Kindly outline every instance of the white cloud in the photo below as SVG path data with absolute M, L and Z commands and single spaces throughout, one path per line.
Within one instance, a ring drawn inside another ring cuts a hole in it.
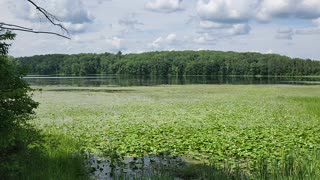
M 230 27 L 230 25 L 228 24 L 219 23 L 206 20 L 201 20 L 200 23 L 200 27 L 206 29 L 216 29 Z
M 238 24 L 232 25 L 234 26 L 230 29 L 229 30 L 229 34 L 232 35 L 241 35 L 248 34 L 250 32 L 251 28 L 247 23 L 243 24 Z
M 69 22 L 73 24 L 77 24 L 88 23 L 92 22 L 94 18 L 88 10 L 83 4 L 81 0 L 47 0 L 45 5 L 49 12 L 51 12 L 56 15 L 63 21 L 65 22 Z
M 273 19 L 274 18 L 282 18 L 291 17 L 303 19 L 312 19 L 316 18 L 320 16 L 320 1 L 318 0 L 263 0 L 260 5 L 258 9 L 258 12 L 256 16 L 258 20 L 265 21 L 269 21 Z
M 172 33 L 170 34 L 169 34 L 165 37 L 159 37 L 151 43 L 151 47 L 156 48 L 156 49 L 161 48 L 166 45 L 169 45 L 177 41 L 177 37 L 176 34 Z
M 289 18 L 311 20 L 316 26 L 320 27 L 320 0 L 236 0 L 198 0 L 197 7 L 197 13 L 200 20 L 199 27 L 205 29 L 220 29 L 220 35 L 227 31 L 231 35 L 235 35 L 248 34 L 251 29 L 249 23 L 256 20 L 260 22 L 270 22 L 274 19 Z M 315 28 L 307 28 L 305 29 L 297 30 L 296 34 L 318 34 L 319 29 Z M 276 38 L 281 39 L 292 39 L 293 31 L 284 34 L 280 32 L 277 33 Z
M 116 37 L 113 37 L 111 40 L 111 44 L 114 49 L 117 50 L 125 49 L 124 42 L 124 40 L 120 38 Z
M 75 33 L 67 44 L 61 44 L 64 40 L 51 35 L 31 34 L 19 32 L 10 52 L 14 56 L 24 56 L 38 54 L 54 53 L 109 52 L 116 52 L 120 50 L 125 53 L 130 52 L 177 49 L 178 50 L 195 50 L 199 48 L 232 51 L 249 51 L 253 49 L 264 53 L 269 49 L 277 50 L 277 52 L 294 57 L 298 57 L 320 59 L 319 42 L 320 17 L 318 9 L 320 0 L 193 0 L 189 1 L 169 0 L 138 0 L 134 1 L 114 0 L 35 0 L 40 5 L 61 19 L 63 24 L 71 31 Z M 39 20 L 40 14 L 32 13 L 33 7 L 26 1 L 0 0 L 0 19 L 9 23 L 30 27 L 39 30 L 51 30 L 57 32 L 62 32 L 48 23 L 43 23 L 46 18 Z M 283 39 L 292 41 L 281 41 L 275 39 Z M 189 23 L 185 23 L 190 17 Z M 181 13 L 171 13 L 177 11 Z M 262 19 L 266 22 L 261 23 Z
M 203 33 L 199 36 L 198 36 L 192 40 L 194 41 L 192 42 L 199 44 L 209 44 L 213 42 L 214 40 L 215 42 L 215 38 L 211 35 L 208 33 Z
M 199 17 L 203 20 L 207 20 L 215 22 L 226 23 L 236 23 L 245 22 L 256 19 L 260 21 L 270 21 L 274 18 L 286 18 L 291 17 L 301 19 L 315 19 L 320 17 L 320 0 L 236 0 L 238 1 L 230 0 L 198 0 L 197 10 Z
M 37 2 L 40 7 L 44 7 L 49 13 L 54 15 L 71 33 L 75 33 L 84 32 L 94 20 L 94 17 L 84 5 L 81 0 L 48 0 L 44 2 L 43 1 Z M 48 22 L 46 18 L 33 6 L 29 3 L 22 3 L 14 3 L 12 10 L 18 18 L 27 20 L 31 22 L 42 22 L 40 21 Z
M 152 11 L 168 13 L 176 12 L 177 11 L 182 10 L 181 4 L 182 0 L 153 0 L 151 1 L 150 1 L 145 4 L 145 8 Z
M 72 33 L 81 33 L 85 31 L 89 26 L 89 24 L 88 23 L 80 24 L 73 24 L 69 22 L 64 22 L 66 23 L 62 23 L 65 28 Z
M 200 27 L 204 29 L 221 29 L 215 32 L 225 35 L 239 35 L 248 34 L 251 29 L 247 22 L 254 16 L 255 8 L 257 7 L 258 1 L 256 0 L 236 0 L 238 1 L 230 0 L 199 0 L 197 6 L 197 12 L 200 19 Z
M 197 10 L 199 17 L 203 20 L 207 20 L 215 22 L 226 23 L 236 23 L 245 22 L 249 20 L 251 18 L 257 3 L 257 1 L 255 0 L 236 0 L 238 1 L 230 0 L 199 0 L 197 6 Z
M 207 41 L 205 37 L 203 36 L 198 36 L 200 37 L 196 37 L 194 40 L 195 43 L 201 44 L 205 44 Z
M 92 22 L 94 18 L 91 14 L 86 8 L 83 4 L 81 0 L 48 0 L 44 2 L 39 2 L 39 5 L 46 8 L 47 11 L 55 15 L 60 20 L 64 22 L 69 22 L 74 24 L 78 24 L 83 23 Z M 39 14 L 39 13 L 33 6 L 29 7 L 29 14 L 25 17 L 34 20 L 38 20 Z
M 158 37 L 155 41 L 152 42 L 152 47 L 157 48 L 159 48 L 161 43 L 165 42 L 164 41 L 162 37 Z
M 172 33 L 168 35 L 165 40 L 169 43 L 171 43 L 175 41 L 176 41 L 177 37 L 176 34 Z

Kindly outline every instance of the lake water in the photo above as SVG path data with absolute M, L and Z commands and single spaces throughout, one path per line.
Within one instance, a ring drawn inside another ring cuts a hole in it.
M 230 84 L 237 85 L 244 84 L 242 85 L 255 84 L 274 84 L 283 85 L 287 84 L 296 85 L 320 85 L 320 77 L 252 77 L 236 76 L 238 77 L 230 76 L 195 76 L 173 77 L 147 77 L 129 76 L 107 75 L 94 75 L 90 76 L 81 77 L 77 76 L 28 76 L 24 78 L 30 85 L 35 86 L 48 86 L 52 85 L 59 86 L 93 86 L 97 87 L 102 86 L 143 86 L 166 85 L 176 85 L 199 84 Z

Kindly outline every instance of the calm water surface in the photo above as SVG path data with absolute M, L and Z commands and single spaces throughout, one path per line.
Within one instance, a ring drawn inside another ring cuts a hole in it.
M 320 85 L 320 77 L 245 77 L 241 76 L 237 77 L 225 76 L 196 76 L 174 77 L 147 77 L 129 76 L 107 75 L 94 75 L 90 76 L 86 76 L 82 77 L 76 76 L 28 76 L 24 78 L 30 85 L 35 86 L 48 86 L 52 85 L 57 86 L 97 86 L 95 87 L 104 86 L 143 86 L 166 85 L 176 85 L 199 84 L 232 84 L 236 85 L 259 84 L 274 84 L 283 85 L 287 84 L 296 85 Z

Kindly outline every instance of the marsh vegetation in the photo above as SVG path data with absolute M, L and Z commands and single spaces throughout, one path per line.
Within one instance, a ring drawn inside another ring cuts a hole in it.
M 78 152 L 87 153 L 107 158 L 142 157 L 149 155 L 169 154 L 173 156 L 186 157 L 188 165 L 178 171 L 179 168 L 173 168 L 169 171 L 151 172 L 148 176 L 153 177 L 162 176 L 188 178 L 183 176 L 189 173 L 191 177 L 199 178 L 204 177 L 216 177 L 221 174 L 228 178 L 236 176 L 246 178 L 260 177 L 264 179 L 273 178 L 286 178 L 293 177 L 312 178 L 319 177 L 320 119 L 320 86 L 304 86 L 236 85 L 197 85 L 173 86 L 161 85 L 163 86 L 139 87 L 63 87 L 55 86 L 41 87 L 44 91 L 36 93 L 34 97 L 41 104 L 37 110 L 37 119 L 33 121 L 34 125 L 48 134 L 57 134 L 67 137 L 79 145 Z

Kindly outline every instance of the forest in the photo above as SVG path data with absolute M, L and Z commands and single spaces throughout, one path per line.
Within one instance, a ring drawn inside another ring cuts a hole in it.
M 22 57 L 16 58 L 16 62 L 20 65 L 29 68 L 29 74 L 38 75 L 74 75 L 83 76 L 93 74 L 116 74 L 127 75 L 150 76 L 173 76 L 196 75 L 204 75 L 208 76 L 219 75 L 237 75 L 260 76 L 313 76 L 320 75 L 320 61 L 306 59 L 292 58 L 276 54 L 264 54 L 253 52 L 246 52 L 242 53 L 236 52 L 208 51 L 171 51 L 149 52 L 138 54 L 122 54 L 120 51 L 115 54 L 110 53 L 96 54 L 93 53 L 68 55 L 60 54 L 38 55 L 30 57 Z

